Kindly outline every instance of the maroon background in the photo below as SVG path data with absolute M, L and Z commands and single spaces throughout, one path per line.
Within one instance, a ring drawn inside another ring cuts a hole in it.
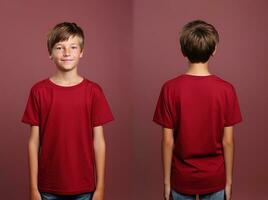
M 49 60 L 46 45 L 46 37 L 48 30 L 58 23 L 64 21 L 77 22 L 85 31 L 86 42 L 84 55 L 78 68 L 81 74 L 101 85 L 108 99 L 116 120 L 104 127 L 107 143 L 107 172 L 106 187 L 107 199 L 126 199 L 130 192 L 130 181 L 132 176 L 130 172 L 131 162 L 131 140 L 129 132 L 130 120 L 128 100 L 130 92 L 126 84 L 129 79 L 131 40 L 131 3 L 125 0 L 57 1 L 36 1 L 32 0 L 22 1 L 1 1 L 0 10 L 1 16 L 0 20 L 1 28 L 1 88 L 1 139 L 0 152 L 1 156 L 0 165 L 0 199 L 17 199 L 24 200 L 28 199 L 28 180 L 27 145 L 30 127 L 20 122 L 29 93 L 29 89 L 35 82 L 48 77 L 56 70 L 54 64 Z
M 2 0 L 0 4 L 1 44 L 1 77 L 0 81 L 1 102 L 0 183 L 1 199 L 28 199 L 27 143 L 29 135 L 29 127 L 20 122 L 28 96 L 30 87 L 37 81 L 49 76 L 54 72 L 55 68 L 48 58 L 46 46 L 46 34 L 49 28 L 62 21 L 75 21 L 84 29 L 86 37 L 85 52 L 79 66 L 79 73 L 102 85 L 114 113 L 116 120 L 105 127 L 108 154 L 107 159 L 106 200 L 137 199 L 162 199 L 162 182 L 160 152 L 160 128 L 151 121 L 160 89 L 164 81 L 186 71 L 187 62 L 179 51 L 178 40 L 178 32 L 185 23 L 196 18 L 203 19 L 215 25 L 220 34 L 220 42 L 216 56 L 211 61 L 211 72 L 234 84 L 237 91 L 244 121 L 235 128 L 236 146 L 233 194 L 234 199 L 265 199 L 268 182 L 267 167 L 268 169 L 267 150 L 267 119 L 268 107 L 267 78 L 268 26 L 267 0 L 251 0 L 224 1 L 206 0 L 201 1 L 155 0 L 103 0 L 51 1 L 39 2 L 31 0 L 26 1 Z
M 268 178 L 267 171 L 268 167 L 267 150 L 267 138 L 268 94 L 267 90 L 268 82 L 268 63 L 267 59 L 268 45 L 267 37 L 268 31 L 268 15 L 267 11 L 268 2 L 264 0 L 251 1 L 247 0 L 225 1 L 205 0 L 199 1 L 189 0 L 185 1 L 171 0 L 134 0 L 134 27 L 133 36 L 134 51 L 132 81 L 133 86 L 132 99 L 134 113 L 132 130 L 136 133 L 132 141 L 135 147 L 134 162 L 136 167 L 133 174 L 137 175 L 133 182 L 138 184 L 134 187 L 136 193 L 142 194 L 142 199 L 160 199 L 162 187 L 160 161 L 160 127 L 149 122 L 152 117 L 161 86 L 165 80 L 170 79 L 187 70 L 187 62 L 178 49 L 178 33 L 183 25 L 188 21 L 199 18 L 214 24 L 220 33 L 220 43 L 216 55 L 212 58 L 210 68 L 212 73 L 220 76 L 230 82 L 236 87 L 243 116 L 243 122 L 235 127 L 235 134 L 236 148 L 233 193 L 233 199 L 266 199 L 267 195 Z

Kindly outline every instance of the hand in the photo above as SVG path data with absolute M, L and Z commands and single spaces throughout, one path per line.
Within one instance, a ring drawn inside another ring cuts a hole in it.
M 226 185 L 225 188 L 225 200 L 231 200 L 232 193 L 232 189 L 231 185 Z
M 35 191 L 31 191 L 30 194 L 30 200 L 41 200 L 41 196 L 38 190 L 33 190 Z
M 164 187 L 164 200 L 171 200 L 170 196 L 171 194 L 171 189 L 170 184 L 165 184 Z
M 104 200 L 104 190 L 102 189 L 96 189 L 94 192 L 92 200 Z

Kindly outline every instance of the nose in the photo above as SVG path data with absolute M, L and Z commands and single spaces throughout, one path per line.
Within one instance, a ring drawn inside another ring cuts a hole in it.
M 70 49 L 69 48 L 65 48 L 64 51 L 64 56 L 69 56 L 70 54 Z

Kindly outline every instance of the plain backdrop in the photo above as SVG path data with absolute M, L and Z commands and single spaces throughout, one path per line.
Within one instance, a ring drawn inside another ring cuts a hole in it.
M 52 75 L 55 71 L 55 67 L 49 58 L 46 45 L 46 37 L 48 32 L 55 24 L 65 21 L 75 22 L 83 28 L 85 33 L 85 44 L 84 54 L 81 60 L 78 71 L 84 76 L 100 84 L 108 100 L 116 121 L 107 124 L 104 128 L 107 145 L 107 162 L 106 191 L 108 199 L 117 199 L 126 198 L 131 192 L 130 182 L 132 174 L 130 173 L 132 148 L 129 130 L 130 123 L 129 106 L 130 91 L 127 87 L 131 62 L 130 58 L 131 44 L 131 3 L 123 0 L 63 1 L 36 1 L 32 0 L 22 1 L 1 1 L 0 9 L 1 39 L 2 46 L 1 51 L 1 111 L 0 180 L 1 199 L 13 199 L 28 200 L 29 180 L 28 176 L 27 149 L 30 127 L 20 122 L 23 114 L 31 86 L 36 82 Z
M 48 58 L 46 46 L 46 34 L 55 24 L 65 21 L 75 22 L 83 28 L 86 36 L 84 55 L 79 66 L 79 72 L 102 86 L 114 114 L 115 121 L 105 126 L 105 134 L 107 145 L 106 189 L 106 200 L 152 200 L 162 200 L 162 182 L 160 148 L 161 128 L 151 121 L 162 84 L 167 80 L 175 77 L 187 70 L 187 60 L 179 53 L 178 34 L 184 24 L 192 19 L 202 19 L 215 25 L 220 35 L 220 42 L 215 56 L 211 59 L 210 66 L 211 72 L 232 83 L 236 89 L 244 121 L 235 127 L 235 161 L 233 191 L 233 199 L 265 199 L 268 185 L 267 133 L 268 101 L 268 63 L 267 59 L 268 45 L 268 26 L 267 0 L 247 0 L 225 1 L 205 0 L 201 1 L 157 0 L 117 0 L 37 1 L 1 0 L 0 5 L 1 70 L 0 89 L 0 121 L 1 125 L 0 154 L 0 185 L 1 199 L 13 199 L 28 200 L 29 181 L 28 177 L 27 148 L 30 127 L 20 122 L 31 87 L 34 83 L 50 76 L 54 73 L 55 67 Z

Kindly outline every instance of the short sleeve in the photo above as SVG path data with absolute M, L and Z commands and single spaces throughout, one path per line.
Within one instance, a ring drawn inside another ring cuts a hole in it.
M 241 113 L 237 96 L 236 92 L 234 87 L 232 86 L 230 90 L 227 93 L 227 100 L 225 116 L 225 121 L 224 126 L 231 126 L 238 123 L 242 121 L 242 117 Z
M 40 110 L 39 106 L 40 104 L 38 102 L 38 98 L 32 87 L 30 92 L 24 113 L 21 121 L 24 123 L 32 125 L 36 125 L 37 126 L 39 125 L 40 117 Z
M 98 85 L 93 87 L 93 91 L 92 110 L 91 116 L 92 121 L 92 125 L 93 127 L 98 126 L 100 126 L 113 120 L 114 119 L 108 103 L 102 90 L 100 86 L 99 87 Z
M 161 90 L 158 100 L 154 115 L 153 120 L 155 122 L 163 127 L 173 129 L 175 126 L 175 121 L 176 117 L 175 115 L 174 100 L 171 90 L 170 90 L 164 85 Z

